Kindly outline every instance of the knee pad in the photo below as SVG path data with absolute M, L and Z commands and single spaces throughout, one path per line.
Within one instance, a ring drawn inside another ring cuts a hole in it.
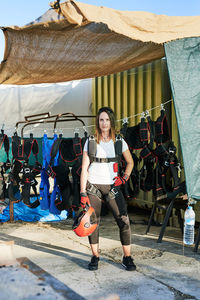
M 116 220 L 118 225 L 120 229 L 122 229 L 126 227 L 128 229 L 130 226 L 129 218 L 128 215 L 121 215 L 117 217 Z

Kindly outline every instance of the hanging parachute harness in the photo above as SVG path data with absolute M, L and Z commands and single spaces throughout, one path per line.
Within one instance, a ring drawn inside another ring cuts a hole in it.
M 47 170 L 46 169 L 47 174 L 53 178 L 56 178 L 57 184 L 60 190 L 61 196 L 57 198 L 55 202 L 56 206 L 59 210 L 71 209 L 78 210 L 80 206 L 80 179 L 82 160 L 82 150 L 85 142 L 87 138 L 87 132 L 85 132 L 85 136 L 81 139 L 76 132 L 74 138 L 65 139 L 60 135 L 59 139 L 56 140 L 52 146 L 51 151 L 51 158 Z M 61 160 L 61 164 L 55 167 L 53 162 L 54 158 L 59 151 Z M 71 170 L 73 181 L 73 185 L 72 187 L 69 179 L 70 165 L 73 166 Z M 72 194 L 72 199 L 70 198 Z
M 0 199 L 3 201 L 5 198 L 6 188 L 5 173 L 10 169 L 11 165 L 9 158 L 9 139 L 7 135 L 3 133 L 5 132 L 4 131 L 2 128 L 0 136 L 0 148 L 1 150 L 3 145 L 7 156 L 7 158 L 6 162 L 1 162 L 0 165 L 0 171 L 1 175 L 0 180 Z
M 167 198 L 171 199 L 176 197 L 176 195 L 182 192 L 186 193 L 185 181 L 181 183 L 180 178 L 181 166 L 176 155 L 176 148 L 173 141 L 171 140 L 169 130 L 167 119 L 165 114 L 164 109 L 161 109 L 161 114 L 157 119 L 155 123 L 155 136 L 156 148 L 154 152 L 157 158 L 157 162 L 155 170 L 155 182 L 153 192 L 155 199 L 159 200 Z M 167 184 L 167 176 L 169 173 L 170 183 L 171 184 Z
M 31 208 L 35 208 L 40 205 L 40 201 L 39 201 L 36 187 L 37 183 L 36 178 L 35 180 L 36 175 L 40 174 L 41 169 L 41 165 L 38 161 L 37 157 L 39 150 L 37 141 L 34 139 L 32 134 L 30 134 L 30 138 L 21 140 L 21 138 L 15 132 L 12 138 L 12 149 L 13 159 L 11 171 L 8 177 L 8 195 L 10 200 L 16 203 L 22 201 L 26 205 Z M 20 188 L 21 191 L 19 199 L 15 197 L 14 192 L 15 187 Z M 29 158 L 32 152 L 35 158 L 35 164 L 30 166 L 29 162 Z M 30 193 L 32 188 L 37 199 L 31 203 L 30 200 Z M 20 173 L 23 175 L 20 178 Z

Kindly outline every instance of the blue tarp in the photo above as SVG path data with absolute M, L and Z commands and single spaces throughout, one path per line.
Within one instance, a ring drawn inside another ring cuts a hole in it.
M 68 211 L 64 210 L 59 214 L 61 215 L 55 215 L 50 213 L 49 210 L 42 210 L 39 205 L 37 208 L 32 209 L 27 206 L 21 201 L 18 203 L 14 203 L 14 210 L 13 208 L 14 215 L 14 219 L 15 221 L 20 220 L 27 222 L 37 222 L 35 221 L 46 222 L 59 221 L 67 219 Z M 6 222 L 10 220 L 9 207 L 9 205 L 4 209 L 3 214 L 0 214 L 0 222 Z M 34 197 L 33 197 L 32 201 L 35 201 Z
M 43 208 L 42 205 L 34 209 L 30 208 L 23 203 L 24 202 L 20 202 L 18 203 L 14 203 L 14 220 L 20 220 L 28 222 L 33 222 L 37 221 L 46 222 L 55 221 L 59 221 L 63 220 L 67 218 L 67 211 L 65 210 L 61 212 L 57 209 L 55 209 L 52 204 L 51 206 L 51 210 L 50 207 Z M 6 222 L 10 220 L 9 211 L 9 205 L 3 212 L 3 214 L 0 214 L 0 222 Z M 42 146 L 43 138 L 37 138 L 38 143 L 39 147 L 38 161 L 43 164 L 43 157 L 44 153 L 42 153 Z M 4 149 L 4 145 L 0 150 L 0 161 L 5 162 L 6 162 L 7 159 L 5 150 Z M 35 161 L 35 158 L 31 151 L 31 154 L 29 160 L 30 165 L 34 165 Z M 10 160 L 12 159 L 11 138 L 9 138 L 10 145 L 9 156 Z M 48 142 L 52 145 L 54 140 L 53 137 L 52 139 L 48 139 Z M 34 197 L 32 197 L 32 201 L 34 201 L 37 199 Z M 18 197 L 19 199 L 20 195 L 15 195 L 17 199 Z M 51 197 L 50 193 L 48 197 Z M 50 154 L 50 150 L 49 148 L 49 152 Z M 50 161 L 50 156 L 49 159 Z
M 165 44 L 165 49 L 169 73 L 175 108 L 179 132 L 185 172 L 185 176 L 188 196 L 196 199 L 200 199 L 200 37 L 194 37 L 192 38 L 186 38 L 170 42 Z

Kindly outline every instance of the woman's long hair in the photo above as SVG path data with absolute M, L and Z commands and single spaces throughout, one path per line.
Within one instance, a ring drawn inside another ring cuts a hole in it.
M 112 109 L 108 107 L 104 107 L 100 108 L 97 114 L 96 119 L 96 137 L 97 143 L 99 143 L 101 138 L 101 130 L 99 126 L 99 117 L 102 112 L 106 112 L 108 114 L 110 121 L 111 126 L 110 131 L 110 136 L 114 143 L 115 141 L 115 115 Z

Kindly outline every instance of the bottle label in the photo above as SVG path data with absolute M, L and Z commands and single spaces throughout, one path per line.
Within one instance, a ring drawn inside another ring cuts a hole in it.
M 191 225 L 195 225 L 195 220 L 193 219 L 186 219 L 185 222 L 185 224 Z
M 191 245 L 194 244 L 194 227 L 195 226 L 186 224 L 184 227 L 184 230 L 183 243 L 187 245 Z

